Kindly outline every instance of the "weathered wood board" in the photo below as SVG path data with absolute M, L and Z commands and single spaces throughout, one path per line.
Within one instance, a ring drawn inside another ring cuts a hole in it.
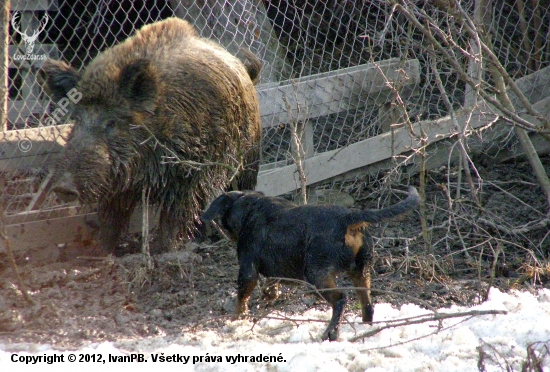
M 29 129 L 0 132 L 0 172 L 16 169 L 25 169 L 33 167 L 39 168 L 43 166 L 53 159 L 61 150 L 65 144 L 72 127 L 71 125 L 54 126 L 42 127 Z
M 304 165 L 308 185 L 316 183 L 364 166 L 375 163 L 399 154 L 419 148 L 423 144 L 409 132 L 409 128 L 403 127 L 392 132 L 388 132 L 353 144 L 343 148 L 326 152 L 305 160 Z M 295 190 L 299 184 L 296 165 L 290 165 L 279 168 L 261 172 L 258 178 L 258 184 L 256 189 L 263 192 L 267 195 L 277 195 Z M 450 137 L 455 133 L 454 124 L 449 116 L 438 120 L 419 122 L 412 125 L 413 131 L 418 137 L 421 133 L 420 128 L 424 133 L 428 144 Z M 456 112 L 458 125 L 462 127 L 467 123 L 473 129 L 486 125 L 496 119 L 496 115 L 490 113 L 489 108 L 481 104 L 472 112 Z
M 82 213 L 76 206 L 58 210 L 39 212 L 32 212 L 3 218 L 7 225 L 3 227 L 9 240 L 13 251 L 48 248 L 71 243 L 87 245 L 91 244 L 93 240 L 98 238 L 98 228 L 99 224 L 97 213 Z M 133 213 L 128 229 L 129 233 L 138 233 L 142 231 L 143 210 L 139 206 Z M 151 230 L 158 224 L 159 213 L 151 210 L 149 220 Z M 4 242 L 0 239 L 0 254 L 5 252 Z
M 318 74 L 274 84 L 265 84 L 257 86 L 263 127 L 268 127 L 295 120 L 303 120 L 333 114 L 346 110 L 352 110 L 367 106 L 386 103 L 394 93 L 388 86 L 388 82 L 403 86 L 401 94 L 405 97 L 415 89 L 420 80 L 420 66 L 418 60 L 407 60 L 391 59 L 375 63 L 370 63 L 326 73 Z M 293 111 L 288 111 L 284 101 L 285 96 Z M 298 106 L 302 109 L 298 112 Z

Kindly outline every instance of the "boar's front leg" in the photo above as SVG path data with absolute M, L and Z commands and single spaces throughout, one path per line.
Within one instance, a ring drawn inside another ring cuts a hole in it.
M 123 234 L 127 232 L 131 216 L 135 208 L 136 204 L 135 199 L 120 196 L 116 197 L 113 197 L 106 201 L 103 201 L 98 204 L 98 214 L 100 222 L 100 239 L 102 249 L 108 253 L 116 253 L 117 249 L 122 241 L 121 240 Z
M 158 240 L 151 247 L 151 253 L 156 254 L 166 252 L 174 248 L 177 241 L 176 240 L 179 231 L 185 220 L 174 210 L 178 209 L 173 206 L 169 207 L 164 206 L 161 210 L 159 218 L 158 235 Z

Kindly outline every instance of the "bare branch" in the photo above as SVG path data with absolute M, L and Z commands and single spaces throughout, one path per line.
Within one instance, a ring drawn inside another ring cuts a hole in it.
M 424 322 L 440 321 L 453 318 L 462 317 L 470 317 L 488 315 L 498 315 L 507 314 L 507 311 L 501 310 L 470 310 L 472 311 L 453 313 L 446 313 L 426 314 L 425 316 L 421 316 L 417 319 L 413 320 L 404 320 L 382 326 L 348 339 L 348 341 L 352 342 L 375 335 L 386 329 L 393 328 L 415 324 L 426 323 Z

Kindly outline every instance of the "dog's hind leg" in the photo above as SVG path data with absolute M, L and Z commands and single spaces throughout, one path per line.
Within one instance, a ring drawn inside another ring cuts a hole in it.
M 371 284 L 371 275 L 370 270 L 364 267 L 361 271 L 355 268 L 350 272 L 350 276 L 356 289 L 356 292 L 361 304 L 362 312 L 362 318 L 363 322 L 372 323 L 374 311 L 374 307 L 371 296 L 371 292 L 370 288 Z
M 243 260 L 240 264 L 238 279 L 238 289 L 237 300 L 235 310 L 235 314 L 233 319 L 238 319 L 240 315 L 244 314 L 248 312 L 248 302 L 252 292 L 256 286 L 258 278 L 258 274 L 252 262 L 248 262 L 248 260 Z
M 356 256 L 354 266 L 349 272 L 351 278 L 356 289 L 356 292 L 361 304 L 362 312 L 362 318 L 363 322 L 372 323 L 373 320 L 374 308 L 373 302 L 371 296 L 371 273 L 372 271 L 373 247 L 372 239 L 368 235 L 364 244 Z
M 317 270 L 313 269 L 309 276 L 306 272 L 306 279 L 318 289 L 322 297 L 332 305 L 332 316 L 329 325 L 322 335 L 321 340 L 327 340 L 334 341 L 338 339 L 340 322 L 342 317 L 346 302 L 346 296 L 341 290 L 337 289 L 333 273 L 322 273 L 323 269 Z

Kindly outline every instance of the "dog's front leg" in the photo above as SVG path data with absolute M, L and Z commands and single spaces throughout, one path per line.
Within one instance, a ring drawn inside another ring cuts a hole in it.
M 233 319 L 235 320 L 240 318 L 240 315 L 246 314 L 248 311 L 248 302 L 251 295 L 257 283 L 258 278 L 258 274 L 254 264 L 251 260 L 244 259 L 239 261 L 241 261 L 239 269 L 238 282 L 238 291 L 235 312 Z
M 330 322 L 327 328 L 321 336 L 321 340 L 337 341 L 339 334 L 339 327 L 346 303 L 346 299 L 344 294 L 337 290 L 337 292 L 340 298 L 332 303 L 332 317 Z

